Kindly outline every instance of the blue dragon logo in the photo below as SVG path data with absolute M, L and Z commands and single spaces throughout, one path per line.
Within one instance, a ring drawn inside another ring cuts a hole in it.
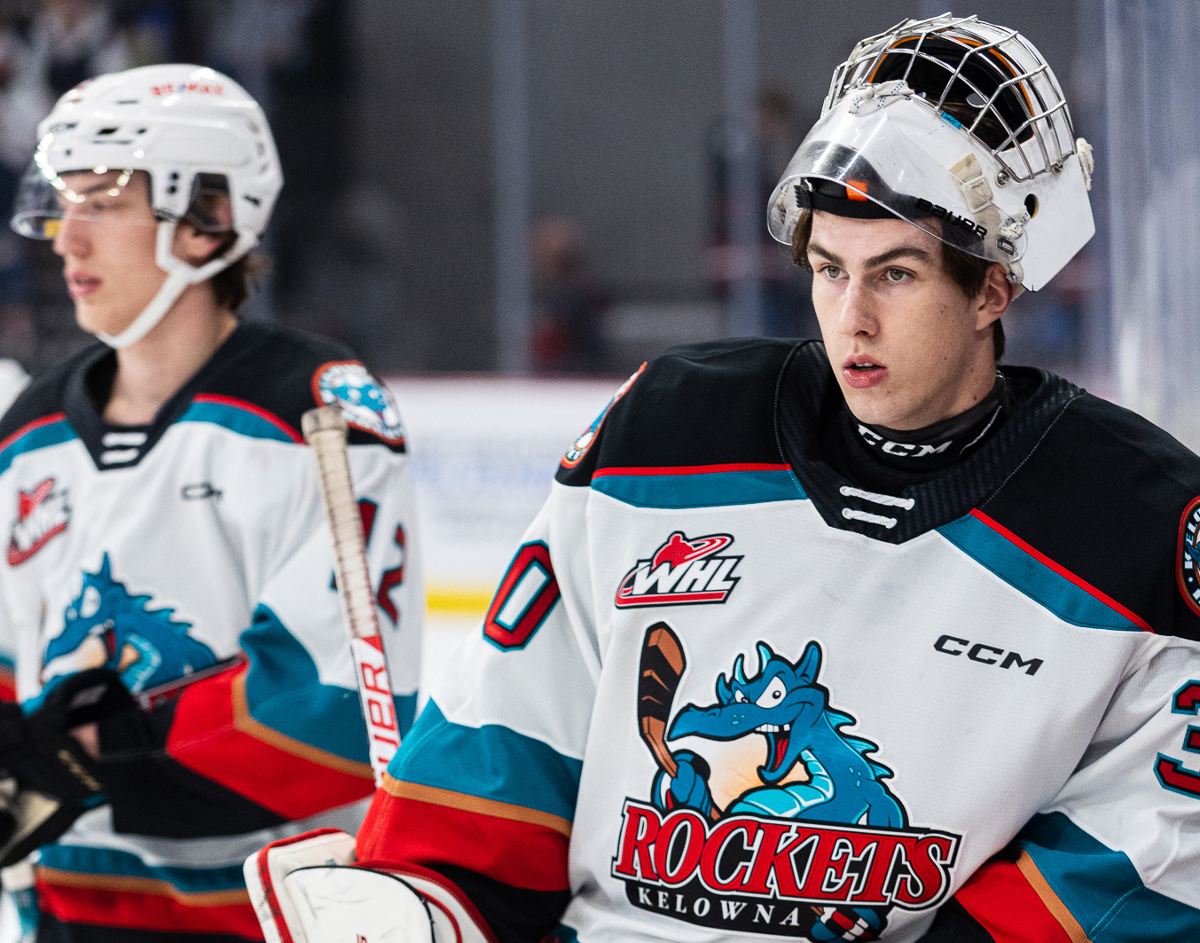
M 325 365 L 319 369 L 314 384 L 318 402 L 324 405 L 338 405 L 348 423 L 374 433 L 389 441 L 401 441 L 404 437 L 404 431 L 398 409 L 389 392 L 377 382 L 361 363 L 350 361 Z
M 884 782 L 893 775 L 889 768 L 869 758 L 878 745 L 844 731 L 857 722 L 853 716 L 830 707 L 828 690 L 817 682 L 823 655 L 819 644 L 810 640 L 796 664 L 774 652 L 766 642 L 757 642 L 758 671 L 748 678 L 743 656 L 738 654 L 729 677 L 722 673 L 715 684 L 716 703 L 703 707 L 688 703 L 678 712 L 665 737 L 672 742 L 689 735 L 722 742 L 757 735 L 765 740 L 765 761 L 757 768 L 758 784 L 746 789 L 722 810 L 715 806 L 709 783 L 710 769 L 704 758 L 687 749 L 671 753 L 678 770 L 673 775 L 660 765 L 652 786 L 652 802 L 663 813 L 680 808 L 694 809 L 710 820 L 745 814 L 816 822 L 904 829 L 908 824 L 906 811 Z M 843 910 L 865 939 L 874 939 L 886 923 L 883 913 L 874 908 L 847 908 Z M 813 940 L 837 940 L 837 914 L 827 911 L 810 932 Z
M 107 552 L 97 573 L 83 572 L 81 591 L 65 610 L 63 631 L 47 644 L 41 681 L 45 686 L 55 678 L 92 668 L 103 667 L 118 671 L 128 689 L 136 693 L 213 665 L 217 659 L 210 647 L 188 635 L 191 623 L 173 620 L 174 609 L 149 609 L 150 596 L 130 593 L 123 583 L 113 577 Z

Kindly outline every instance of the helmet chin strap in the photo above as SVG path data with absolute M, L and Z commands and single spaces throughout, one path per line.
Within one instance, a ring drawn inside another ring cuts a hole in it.
M 174 237 L 177 221 L 159 221 L 156 238 L 156 264 L 169 275 L 154 297 L 125 329 L 114 335 L 99 331 L 94 332 L 95 336 L 114 349 L 126 348 L 141 340 L 158 324 L 188 287 L 202 282 L 228 267 L 256 244 L 257 237 L 241 231 L 234 245 L 222 255 L 196 268 L 175 256 L 173 252 Z

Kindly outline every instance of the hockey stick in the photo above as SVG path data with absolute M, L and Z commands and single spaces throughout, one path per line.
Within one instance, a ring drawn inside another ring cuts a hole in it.
M 400 735 L 392 693 L 392 687 L 378 625 L 375 595 L 371 586 L 361 518 L 351 479 L 347 449 L 347 425 L 338 407 L 323 407 L 307 411 L 302 417 L 302 431 L 316 458 L 319 487 L 332 538 L 336 582 L 351 650 L 362 711 L 366 723 L 371 764 L 377 786 L 400 743 Z
M 645 633 L 640 659 L 637 715 L 640 734 L 661 769 L 673 779 L 678 773 L 678 765 L 665 741 L 666 728 L 669 720 L 672 703 L 686 665 L 686 657 L 677 636 L 665 622 L 658 622 L 648 628 Z

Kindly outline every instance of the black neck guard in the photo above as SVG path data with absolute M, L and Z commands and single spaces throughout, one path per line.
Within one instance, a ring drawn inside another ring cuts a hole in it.
M 844 416 L 857 432 L 856 440 L 862 444 L 873 459 L 889 467 L 912 471 L 934 471 L 949 467 L 978 447 L 998 429 L 1011 409 L 1010 399 L 1004 377 L 998 373 L 993 388 L 982 401 L 960 414 L 919 429 L 902 431 L 858 421 L 847 409 Z

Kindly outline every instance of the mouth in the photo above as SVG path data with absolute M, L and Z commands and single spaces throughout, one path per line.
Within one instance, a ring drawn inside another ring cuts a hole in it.
M 101 279 L 76 271 L 64 272 L 68 292 L 73 299 L 79 299 L 93 294 L 101 285 Z
M 886 366 L 865 355 L 854 355 L 843 362 L 842 375 L 846 383 L 851 387 L 857 389 L 867 388 L 875 385 L 882 381 L 888 371 Z
M 764 724 L 756 728 L 756 732 L 763 734 L 767 738 L 768 754 L 767 763 L 763 768 L 763 772 L 770 775 L 775 775 L 781 772 L 790 740 L 791 726 L 786 724 L 781 726 L 768 724 Z

